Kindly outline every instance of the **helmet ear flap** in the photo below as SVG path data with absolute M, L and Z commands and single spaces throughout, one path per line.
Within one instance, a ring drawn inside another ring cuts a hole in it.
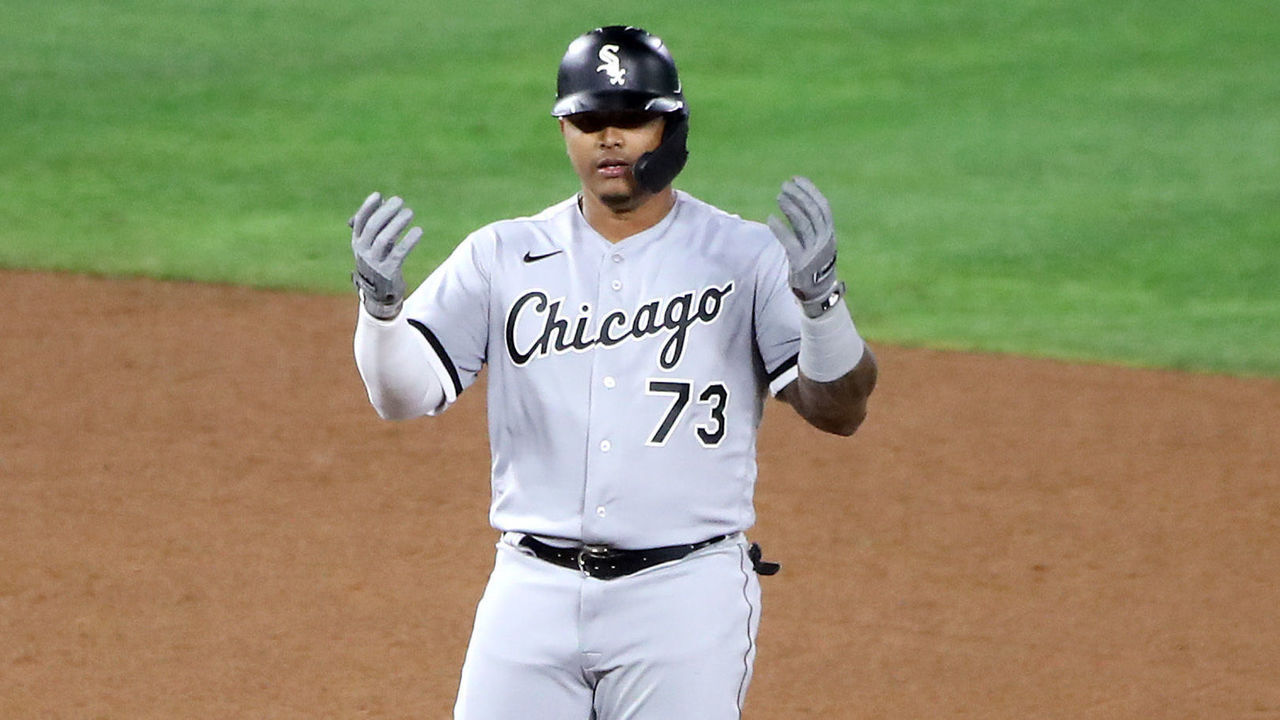
M 668 115 L 662 141 L 656 149 L 645 153 L 636 161 L 633 171 L 637 183 L 650 193 L 656 193 L 669 185 L 684 167 L 687 160 L 688 114 L 681 112 Z

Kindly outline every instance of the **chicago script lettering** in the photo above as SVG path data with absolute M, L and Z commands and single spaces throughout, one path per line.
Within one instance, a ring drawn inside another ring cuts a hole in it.
M 563 298 L 552 300 L 542 290 L 532 290 L 519 297 L 509 308 L 505 325 L 505 338 L 509 357 L 519 367 L 538 357 L 569 352 L 582 352 L 597 346 L 612 347 L 630 340 L 639 340 L 665 332 L 671 333 L 659 352 L 659 366 L 666 370 L 674 369 L 682 358 L 690 328 L 699 323 L 711 323 L 720 315 L 724 300 L 733 290 L 732 280 L 721 287 L 708 287 L 697 293 L 690 291 L 662 300 L 647 301 L 630 314 L 623 310 L 613 310 L 603 317 L 597 330 L 591 331 L 592 310 L 589 305 L 581 304 L 579 317 L 571 319 L 562 315 Z M 537 337 L 523 340 L 517 337 L 517 328 L 522 325 L 539 329 Z

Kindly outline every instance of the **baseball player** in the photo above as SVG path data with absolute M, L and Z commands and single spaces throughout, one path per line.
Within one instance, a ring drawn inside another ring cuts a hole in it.
M 660 39 L 638 28 L 617 26 L 594 29 L 571 42 L 560 64 L 553 111 L 581 191 L 531 216 L 495 222 L 470 234 L 418 289 L 406 298 L 402 262 L 423 235 L 401 198 L 372 193 L 350 220 L 360 302 L 354 344 L 356 362 L 374 408 L 386 420 L 430 416 L 444 412 L 487 366 L 488 418 L 492 460 L 490 522 L 499 533 L 495 565 L 476 614 L 455 708 L 457 720 L 725 720 L 739 718 L 752 673 L 761 603 L 758 575 L 777 571 L 743 535 L 753 525 L 757 430 L 767 396 L 777 396 L 820 430 L 848 436 L 859 426 L 876 379 L 876 363 L 850 318 L 835 270 L 836 246 L 829 204 L 811 182 L 798 177 L 784 183 L 777 201 L 788 222 L 770 217 L 767 226 L 724 212 L 671 186 L 685 164 L 689 115 L 674 61 Z

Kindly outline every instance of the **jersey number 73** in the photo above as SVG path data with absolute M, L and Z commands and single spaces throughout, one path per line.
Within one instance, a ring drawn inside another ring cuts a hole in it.
M 685 380 L 670 380 L 648 379 L 646 394 L 651 395 L 670 394 L 672 398 L 667 410 L 645 444 L 660 447 L 665 445 L 673 430 L 688 407 L 693 396 L 693 382 Z M 708 384 L 697 396 L 698 406 L 707 406 L 708 422 L 693 425 L 699 443 L 705 447 L 716 447 L 725 437 L 725 409 L 729 395 L 728 388 L 719 381 Z

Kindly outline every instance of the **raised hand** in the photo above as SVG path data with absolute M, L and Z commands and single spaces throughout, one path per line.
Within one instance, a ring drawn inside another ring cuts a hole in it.
M 348 223 L 352 229 L 352 246 L 356 267 L 352 277 L 354 283 L 361 292 L 364 306 L 370 315 L 386 321 L 397 316 L 403 304 L 405 289 L 403 266 L 406 257 L 416 245 L 423 233 L 421 227 L 414 227 L 401 239 L 397 239 L 413 219 L 414 214 L 398 196 L 383 202 L 380 192 L 373 192 L 365 201 Z
M 830 206 L 826 199 L 811 181 L 802 177 L 795 177 L 783 184 L 777 201 L 790 226 L 772 214 L 766 221 L 775 236 L 785 249 L 790 268 L 789 281 L 807 316 L 816 318 L 831 307 L 844 292 L 844 287 L 835 276 L 837 251 Z

